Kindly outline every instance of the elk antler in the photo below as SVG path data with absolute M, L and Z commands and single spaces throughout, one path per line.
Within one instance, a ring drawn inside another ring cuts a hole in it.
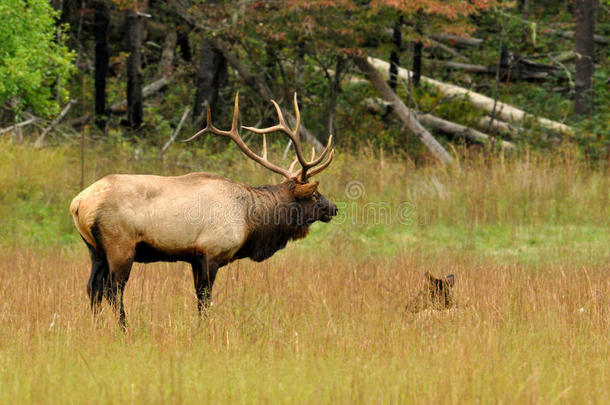
M 291 140 L 294 146 L 297 160 L 301 165 L 302 169 L 293 175 L 293 177 L 300 177 L 301 181 L 306 182 L 308 178 L 320 172 L 330 164 L 334 156 L 334 150 L 330 149 L 332 142 L 332 134 L 329 138 L 327 145 L 319 157 L 315 160 L 315 149 L 309 162 L 305 160 L 301 147 L 301 141 L 299 132 L 301 119 L 297 99 L 297 94 L 295 91 L 294 98 L 295 117 L 296 119 L 295 129 L 293 130 L 287 125 L 285 121 L 279 105 L 273 100 L 271 100 L 277 112 L 279 122 L 274 126 L 260 129 L 251 127 L 242 127 L 254 133 L 265 134 L 278 131 L 284 132 Z M 327 154 L 329 158 L 322 165 L 317 167 L 308 174 L 308 170 L 320 164 Z M 296 161 L 291 166 L 292 169 Z
M 258 155 L 248 148 L 239 134 L 237 120 L 238 122 L 239 109 L 238 102 L 239 92 L 235 97 L 233 118 L 231 130 L 227 131 L 219 130 L 212 124 L 210 108 L 207 104 L 207 126 L 183 142 L 191 141 L 203 134 L 210 133 L 228 137 L 233 140 L 244 153 L 250 158 L 270 170 L 274 172 L 282 175 L 288 179 L 299 177 L 302 182 L 306 182 L 311 177 L 325 169 L 331 162 L 334 156 L 334 149 L 330 149 L 332 142 L 332 134 L 329 138 L 328 143 L 320 156 L 316 160 L 314 148 L 310 162 L 306 161 L 303 155 L 301 147 L 299 131 L 300 127 L 300 114 L 298 106 L 296 92 L 294 96 L 294 100 L 296 123 L 294 131 L 287 125 L 278 104 L 273 100 L 271 100 L 277 112 L 279 123 L 273 127 L 259 129 L 251 127 L 241 126 L 246 130 L 263 135 L 263 156 Z M 291 140 L 295 148 L 296 158 L 292 163 L 288 170 L 282 168 L 272 163 L 267 160 L 267 150 L 265 134 L 277 131 L 284 132 Z M 294 167 L 298 161 L 301 165 L 302 169 L 297 172 L 293 172 Z M 329 158 L 323 163 L 319 165 L 327 154 Z M 313 168 L 309 173 L 306 172 Z
M 239 111 L 239 93 L 236 93 L 234 105 L 234 113 L 232 123 L 231 131 L 225 131 L 218 129 L 212 124 L 210 107 L 208 103 L 207 108 L 207 126 L 183 142 L 189 142 L 203 134 L 210 133 L 228 137 L 233 140 L 244 153 L 250 158 L 273 172 L 280 174 L 289 179 L 294 176 L 290 172 L 272 163 L 267 160 L 267 150 L 265 137 L 263 137 L 263 155 L 260 156 L 253 152 L 244 142 L 239 133 L 237 126 Z

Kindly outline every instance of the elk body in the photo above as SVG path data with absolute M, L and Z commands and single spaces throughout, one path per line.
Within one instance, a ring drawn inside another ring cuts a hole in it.
M 328 222 L 337 214 L 337 207 L 318 192 L 318 182 L 308 183 L 309 178 L 326 168 L 332 162 L 331 138 L 321 155 L 308 161 L 303 157 L 299 134 L 300 116 L 295 93 L 294 103 L 297 123 L 294 130 L 287 126 L 277 103 L 272 100 L 278 114 L 279 124 L 265 129 L 242 127 L 248 130 L 263 135 L 263 155 L 259 156 L 248 148 L 240 137 L 237 123 L 239 111 L 237 94 L 231 131 L 222 131 L 213 126 L 208 107 L 206 127 L 188 140 L 192 140 L 202 134 L 211 133 L 231 138 L 246 155 L 268 169 L 285 177 L 281 184 L 253 187 L 208 173 L 195 173 L 174 177 L 117 174 L 106 176 L 85 189 L 73 199 L 70 208 L 75 225 L 89 250 L 91 259 L 91 270 L 87 290 L 94 312 L 98 309 L 104 297 L 120 311 L 120 322 L 125 323 L 123 293 L 133 262 L 182 261 L 191 263 L 199 311 L 207 305 L 218 269 L 237 259 L 249 258 L 255 261 L 265 260 L 284 247 L 288 241 L 305 237 L 311 224 L 317 221 Z M 265 133 L 281 131 L 289 136 L 294 146 L 297 157 L 289 169 L 283 169 L 267 160 Z M 292 172 L 297 161 L 302 166 L 298 172 Z

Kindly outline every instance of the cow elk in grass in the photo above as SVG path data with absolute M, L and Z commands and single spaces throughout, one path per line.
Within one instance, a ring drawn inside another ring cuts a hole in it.
M 94 314 L 104 297 L 119 311 L 121 324 L 126 325 L 122 294 L 134 262 L 183 261 L 191 264 L 200 313 L 208 305 L 212 288 L 218 269 L 237 259 L 249 258 L 260 263 L 285 247 L 288 241 L 304 238 L 308 233 L 310 225 L 316 221 L 329 222 L 337 213 L 337 207 L 318 191 L 318 182 L 308 182 L 311 177 L 328 167 L 333 158 L 332 137 L 319 157 L 307 161 L 303 155 L 299 133 L 300 115 L 295 93 L 294 102 L 296 121 L 295 128 L 291 129 L 285 122 L 279 106 L 272 100 L 278 114 L 279 124 L 263 129 L 242 127 L 249 131 L 263 135 L 263 156 L 255 153 L 245 144 L 239 133 L 238 122 L 239 108 L 236 94 L 232 128 L 228 131 L 219 130 L 211 123 L 211 114 L 208 107 L 206 127 L 186 141 L 190 141 L 203 134 L 210 133 L 231 138 L 244 154 L 266 168 L 285 177 L 281 184 L 253 187 L 208 173 L 192 173 L 175 177 L 116 174 L 106 176 L 88 187 L 73 199 L 70 208 L 75 225 L 89 250 L 92 265 L 87 290 Z M 287 170 L 268 161 L 265 134 L 272 132 L 282 132 L 291 139 L 297 158 Z M 301 167 L 299 171 L 292 171 L 298 161 Z
M 452 292 L 455 280 L 454 274 L 450 274 L 442 278 L 436 278 L 426 271 L 425 274 L 425 286 L 406 306 L 407 311 L 414 314 L 428 309 L 435 310 L 451 309 L 455 304 Z

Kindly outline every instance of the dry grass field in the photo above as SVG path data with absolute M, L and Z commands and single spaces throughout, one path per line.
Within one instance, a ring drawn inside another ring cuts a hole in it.
M 89 271 L 88 254 L 71 226 L 67 206 L 78 188 L 78 160 L 70 158 L 72 149 L 32 151 L 22 147 L 6 147 L 0 165 L 0 298 L 0 403 L 562 403 L 610 403 L 610 178 L 607 168 L 593 167 L 570 155 L 486 159 L 471 157 L 457 169 L 434 167 L 417 168 L 399 158 L 339 157 L 334 168 L 320 178 L 322 192 L 336 200 L 344 214 L 329 224 L 316 224 L 309 238 L 290 245 L 262 264 L 241 260 L 221 269 L 213 293 L 213 305 L 206 319 L 198 318 L 190 268 L 185 264 L 135 265 L 126 289 L 127 331 L 123 333 L 108 305 L 95 321 L 90 314 L 85 288 Z M 414 315 L 405 313 L 404 306 L 422 287 L 424 270 L 437 275 L 455 273 L 458 309 Z M 111 171 L 175 172 L 180 169 L 134 163 L 116 153 L 113 159 L 90 156 L 87 182 Z M 208 162 L 204 168 L 255 184 L 272 180 L 249 163 Z

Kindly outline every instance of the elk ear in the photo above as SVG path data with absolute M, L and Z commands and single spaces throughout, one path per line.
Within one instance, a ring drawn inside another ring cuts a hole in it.
M 311 197 L 316 191 L 319 183 L 317 181 L 312 183 L 304 183 L 306 184 L 295 183 L 294 187 L 292 190 L 293 194 L 296 199 L 306 199 Z
M 425 271 L 424 275 L 427 282 L 430 284 L 435 283 L 433 282 L 437 280 L 432 276 L 430 272 L 426 271 Z
M 453 287 L 455 282 L 455 278 L 453 274 L 450 274 L 445 277 L 445 278 L 448 285 L 451 289 Z

